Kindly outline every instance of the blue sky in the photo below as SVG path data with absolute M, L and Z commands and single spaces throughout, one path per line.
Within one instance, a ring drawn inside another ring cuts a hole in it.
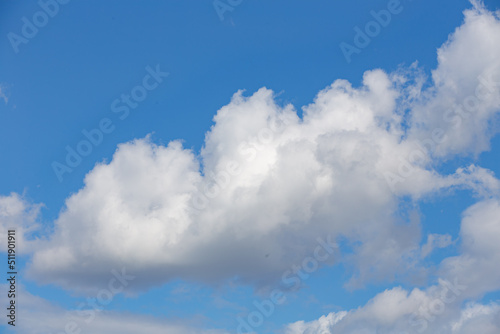
M 413 333 L 420 327 L 408 320 L 423 306 L 436 301 L 436 290 L 457 278 L 467 286 L 434 320 L 425 320 L 428 332 L 467 333 L 478 327 L 491 334 L 498 330 L 500 273 L 495 267 L 500 251 L 492 239 L 500 237 L 499 204 L 498 113 L 500 109 L 500 89 L 494 83 L 483 98 L 471 99 L 480 87 L 500 77 L 499 5 L 497 1 L 320 1 L 313 3 L 298 1 L 67 1 L 0 2 L 0 167 L 0 256 L 6 256 L 6 228 L 16 227 L 19 237 L 19 296 L 32 305 L 19 313 L 16 329 L 3 322 L 0 331 L 26 333 L 60 333 L 73 320 L 83 333 L 171 332 L 176 333 L 238 333 L 238 318 L 247 320 L 258 304 L 268 302 L 272 289 L 286 290 L 286 302 L 276 305 L 260 326 L 250 326 L 257 333 Z M 308 259 L 329 235 L 340 247 L 317 268 L 292 292 L 283 286 L 283 276 L 291 267 Z M 96 298 L 123 267 L 134 276 L 90 322 L 76 310 L 82 303 L 91 310 L 87 298 Z M 363 46 L 357 45 L 357 27 L 366 33 L 370 24 L 378 28 Z M 38 16 L 47 19 L 30 38 L 26 36 L 26 20 L 31 24 Z M 403 162 L 423 151 L 423 158 L 411 166 L 411 176 L 403 176 Z M 67 154 L 80 148 L 92 151 L 69 167 Z M 206 194 L 214 189 L 213 177 L 229 176 L 213 198 Z M 447 113 L 471 101 L 475 103 L 466 114 Z M 434 143 L 427 152 L 414 148 L 431 138 Z M 359 50 L 347 56 L 341 51 L 343 43 Z M 374 13 L 390 13 L 382 24 L 376 23 Z M 85 146 L 85 132 L 93 133 L 95 143 Z M 208 200 L 200 211 L 195 202 L 201 196 Z M 236 163 L 241 170 L 232 174 L 227 163 Z M 437 128 L 447 139 L 434 140 Z M 45 5 L 53 15 L 39 16 Z M 2 289 L 2 305 L 7 302 Z

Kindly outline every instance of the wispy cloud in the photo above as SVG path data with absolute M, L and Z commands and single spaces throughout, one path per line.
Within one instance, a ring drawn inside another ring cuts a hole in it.
M 0 98 L 4 100 L 5 104 L 9 103 L 8 102 L 8 97 L 6 91 L 6 87 L 4 85 L 0 84 Z
M 22 319 L 16 325 L 16 333 L 23 334 L 38 334 L 68 332 L 76 332 L 100 334 L 133 334 L 145 332 L 152 334 L 168 333 L 177 334 L 229 334 L 222 330 L 205 330 L 194 325 L 192 321 L 180 320 L 173 321 L 158 317 L 119 312 L 100 310 L 90 317 L 86 309 L 65 309 L 54 303 L 38 296 L 31 294 L 21 285 L 18 286 L 24 305 L 18 312 L 18 318 Z M 0 290 L 3 294 L 9 289 L 6 284 L 1 284 Z

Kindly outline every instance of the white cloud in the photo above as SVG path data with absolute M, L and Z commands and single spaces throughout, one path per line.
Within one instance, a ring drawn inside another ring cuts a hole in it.
M 490 199 L 476 204 L 465 211 L 462 222 L 460 233 L 461 238 L 463 242 L 461 255 L 454 257 L 448 258 L 443 262 L 441 271 L 443 276 L 448 277 L 459 277 L 463 283 L 468 286 L 466 294 L 471 297 L 476 297 L 488 292 L 495 291 L 500 289 L 500 269 L 498 265 L 500 262 L 500 223 L 499 219 L 500 215 L 500 203 L 498 199 Z
M 498 118 L 494 117 L 500 107 L 500 56 L 500 26 L 498 18 L 495 13 L 488 12 L 479 1 L 472 1 L 476 8 L 464 11 L 465 21 L 450 37 L 448 41 L 438 51 L 438 58 L 439 66 L 431 73 L 435 86 L 427 91 L 420 106 L 417 106 L 412 118 L 412 129 L 409 137 L 423 140 L 432 138 L 432 132 L 438 129 L 444 130 L 446 134 L 445 140 L 437 146 L 434 152 L 437 156 L 448 156 L 458 154 L 478 154 L 489 149 L 489 140 L 498 130 Z
M 493 133 L 492 122 L 500 107 L 500 90 L 496 86 L 482 98 L 468 121 L 454 127 L 442 119 L 447 109 L 475 89 L 478 75 L 495 77 L 500 57 L 500 22 L 492 13 L 477 8 L 465 12 L 465 21 L 438 52 L 438 66 L 433 73 L 434 86 L 422 91 L 422 81 L 415 67 L 389 75 L 381 70 L 366 71 L 361 87 L 356 88 L 344 80 L 338 80 L 318 94 L 313 103 L 305 107 L 303 119 L 299 119 L 293 106 L 276 106 L 272 91 L 262 88 L 250 97 L 237 92 L 229 104 L 218 111 L 199 158 L 176 141 L 166 147 L 153 144 L 148 137 L 120 145 L 110 163 L 97 165 L 86 177 L 84 188 L 67 199 L 66 206 L 55 223 L 55 234 L 35 252 L 29 272 L 37 281 L 57 284 L 70 289 L 89 288 L 106 278 L 112 267 L 125 267 L 137 276 L 136 287 L 147 287 L 176 278 L 219 284 L 227 279 L 237 279 L 244 283 L 263 285 L 277 282 L 284 271 L 310 254 L 318 236 L 344 237 L 355 249 L 349 259 L 355 274 L 349 285 L 360 286 L 367 280 L 393 279 L 396 274 L 412 271 L 420 275 L 422 270 L 415 259 L 419 258 L 420 228 L 418 217 L 407 219 L 398 217 L 400 196 L 408 196 L 414 200 L 449 189 L 469 188 L 479 196 L 486 197 L 499 193 L 500 183 L 491 172 L 475 165 L 465 166 L 450 175 L 441 175 L 435 170 L 440 161 L 435 156 L 449 157 L 464 152 L 474 154 L 486 149 Z M 410 128 L 404 126 L 404 108 L 411 109 Z M 433 131 L 440 127 L 447 137 L 442 143 Z M 433 145 L 431 152 L 419 147 Z
M 287 325 L 283 330 L 285 334 L 323 334 L 338 333 L 361 334 L 400 334 L 423 333 L 458 334 L 472 334 L 476 333 L 495 334 L 500 332 L 500 324 L 498 320 L 500 316 L 500 305 L 493 303 L 486 305 L 475 303 L 469 303 L 462 307 L 460 302 L 455 301 L 447 303 L 440 297 L 442 292 L 446 291 L 445 300 L 450 300 L 456 297 L 450 290 L 443 290 L 444 286 L 436 286 L 424 291 L 416 289 L 410 292 L 398 287 L 382 292 L 369 301 L 366 305 L 353 310 L 331 313 L 316 320 L 308 322 L 300 321 Z
M 421 254 L 424 258 L 428 256 L 434 249 L 439 248 L 444 248 L 452 244 L 452 239 L 450 235 L 448 234 L 443 235 L 437 234 L 429 234 L 427 239 L 427 243 L 426 244 L 422 246 Z
M 500 247 L 498 242 L 500 235 L 500 202 L 495 199 L 488 199 L 471 206 L 464 213 L 461 225 L 462 252 L 459 256 L 447 258 L 441 263 L 439 271 L 444 279 L 438 279 L 439 283 L 424 290 L 416 289 L 410 292 L 398 287 L 379 293 L 364 306 L 348 312 L 332 313 L 315 321 L 307 322 L 301 321 L 288 325 L 285 330 L 285 334 L 330 333 L 375 333 L 379 334 L 392 333 L 416 333 L 473 334 L 478 332 L 492 334 L 500 332 L 500 305 L 497 301 L 486 305 L 472 300 L 480 300 L 486 293 L 500 290 L 500 272 L 498 265 L 500 258 Z M 450 241 L 447 236 L 429 237 L 428 244 L 440 239 L 440 245 L 447 245 Z M 329 318 L 343 316 L 337 322 L 324 322 Z
M 8 240 L 7 238 L 8 230 L 13 229 L 15 230 L 16 253 L 27 254 L 31 253 L 36 247 L 36 240 L 33 234 L 40 231 L 41 226 L 38 221 L 42 204 L 32 204 L 16 193 L 13 193 L 7 196 L 0 196 L 0 249 L 6 250 Z
M 329 328 L 331 328 L 340 321 L 347 315 L 347 312 L 344 311 L 335 313 L 333 312 L 316 320 L 309 322 L 299 321 L 289 325 L 286 330 L 285 334 L 294 334 L 298 333 L 302 334 L 309 333 L 317 333 L 321 334 L 328 333 Z

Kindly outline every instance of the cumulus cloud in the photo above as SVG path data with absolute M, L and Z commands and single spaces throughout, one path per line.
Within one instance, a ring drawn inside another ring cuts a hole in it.
M 55 283 L 69 289 L 86 289 L 106 279 L 110 269 L 124 267 L 138 277 L 135 283 L 139 289 L 177 278 L 218 284 L 228 279 L 259 285 L 275 284 L 292 264 L 300 262 L 313 251 L 319 236 L 341 237 L 353 251 L 348 259 L 354 274 L 349 284 L 355 288 L 367 280 L 393 279 L 398 273 L 422 271 L 416 259 L 420 258 L 420 223 L 414 209 L 401 213 L 399 204 L 402 197 L 417 201 L 423 197 L 449 190 L 467 188 L 481 198 L 498 194 L 500 184 L 492 172 L 473 164 L 461 168 L 451 174 L 441 174 L 436 170 L 442 160 L 463 153 L 475 155 L 488 148 L 489 141 L 496 131 L 495 122 L 500 106 L 500 92 L 498 83 L 500 51 L 500 23 L 497 17 L 477 4 L 465 13 L 465 21 L 438 51 L 438 67 L 432 72 L 432 84 L 426 89 L 416 67 L 390 74 L 380 70 L 366 71 L 361 87 L 353 87 L 348 81 L 338 80 L 318 93 L 313 103 L 303 108 L 303 117 L 299 118 L 294 106 L 277 106 L 271 90 L 263 88 L 247 98 L 240 90 L 214 117 L 214 124 L 206 135 L 204 147 L 198 156 L 176 140 L 165 146 L 154 144 L 149 137 L 120 144 L 110 163 L 99 164 L 85 177 L 85 186 L 69 198 L 55 223 L 55 231 L 50 240 L 40 245 L 28 269 L 31 277 L 45 283 Z M 470 104 L 462 98 L 472 94 L 476 99 L 468 117 L 450 113 L 456 103 Z M 485 87 L 476 89 L 486 79 Z
M 333 312 L 316 320 L 310 322 L 298 321 L 292 324 L 288 325 L 285 331 L 286 334 L 294 334 L 298 333 L 302 334 L 307 333 L 320 333 L 322 334 L 330 328 L 334 326 L 345 317 L 348 313 L 344 311 L 340 312 Z
M 459 256 L 448 258 L 443 262 L 441 271 L 443 276 L 448 277 L 459 277 L 468 288 L 466 294 L 470 297 L 477 297 L 491 291 L 495 291 L 500 289 L 500 269 L 498 266 L 500 259 L 500 245 L 498 241 L 500 240 L 500 201 L 497 199 L 491 199 L 477 203 L 464 212 L 460 233 L 461 238 L 463 241 L 462 248 L 462 252 Z
M 40 232 L 41 226 L 39 222 L 40 210 L 42 206 L 41 204 L 33 204 L 28 201 L 18 194 L 14 193 L 7 196 L 0 196 L 0 246 L 2 250 L 7 249 L 7 238 L 8 230 L 12 229 L 16 231 L 16 252 L 23 254 L 31 254 L 36 247 L 36 240 L 35 233 Z
M 355 310 L 332 313 L 310 322 L 299 321 L 285 327 L 285 334 L 332 333 L 375 333 L 379 334 L 390 333 L 416 333 L 471 334 L 478 332 L 492 334 L 500 332 L 500 304 L 493 302 L 486 305 L 472 300 L 479 300 L 486 293 L 500 290 L 500 271 L 498 267 L 500 252 L 498 242 L 500 235 L 500 203 L 498 199 L 487 199 L 468 208 L 463 215 L 460 235 L 462 244 L 461 255 L 447 258 L 440 264 L 440 272 L 443 278 L 438 279 L 438 284 L 423 290 L 416 288 L 410 292 L 399 287 L 390 289 L 378 294 L 364 306 Z M 434 236 L 428 239 L 428 244 L 447 245 L 451 242 L 448 236 Z
M 287 325 L 282 332 L 286 334 L 320 334 L 341 333 L 364 334 L 400 334 L 423 333 L 462 334 L 473 334 L 479 332 L 487 334 L 494 334 L 500 332 L 500 324 L 498 320 L 500 313 L 500 305 L 496 303 L 487 304 L 473 303 L 467 303 L 462 307 L 456 296 L 446 285 L 432 287 L 425 291 L 417 289 L 409 292 L 399 287 L 384 291 L 376 296 L 364 306 L 357 309 L 348 311 L 334 312 L 315 320 L 308 322 L 300 321 Z
M 412 115 L 410 137 L 424 141 L 433 137 L 433 132 L 443 132 L 447 135 L 432 152 L 439 157 L 449 157 L 456 154 L 478 154 L 489 149 L 490 137 L 498 132 L 498 110 L 500 106 L 500 97 L 498 93 L 500 85 L 500 26 L 497 13 L 488 12 L 480 1 L 473 1 L 474 8 L 464 12 L 465 22 L 451 35 L 449 39 L 438 51 L 438 59 L 439 65 L 432 73 L 434 86 L 425 93 L 420 103 L 415 106 L 415 111 Z

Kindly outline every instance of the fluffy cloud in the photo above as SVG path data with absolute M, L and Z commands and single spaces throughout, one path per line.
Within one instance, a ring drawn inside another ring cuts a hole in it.
M 22 254 L 31 253 L 36 247 L 36 241 L 33 235 L 36 232 L 40 232 L 41 226 L 38 221 L 42 204 L 32 204 L 17 194 L 13 193 L 8 196 L 0 196 L 0 246 L 2 250 L 7 249 L 7 236 L 8 230 L 12 229 L 16 230 L 16 252 Z
M 364 306 L 354 310 L 331 313 L 316 320 L 308 322 L 300 321 L 290 324 L 284 328 L 284 334 L 322 334 L 339 333 L 362 334 L 400 334 L 423 333 L 462 334 L 473 334 L 478 332 L 488 334 L 494 334 L 500 332 L 500 324 L 498 320 L 500 316 L 500 305 L 496 303 L 485 305 L 477 303 L 468 303 L 462 307 L 454 293 L 444 285 L 433 287 L 426 291 L 415 289 L 409 292 L 399 287 L 384 291 L 376 296 Z
M 376 333 L 380 334 L 391 333 L 419 333 L 472 334 L 478 332 L 492 334 L 500 332 L 500 306 L 497 302 L 486 305 L 469 300 L 479 300 L 485 293 L 500 290 L 500 271 L 498 267 L 500 252 L 498 241 L 500 236 L 500 202 L 496 199 L 488 199 L 473 205 L 464 212 L 461 227 L 462 252 L 459 256 L 447 258 L 440 264 L 440 271 L 444 279 L 438 279 L 439 283 L 424 290 L 416 289 L 410 292 L 398 287 L 383 292 L 377 295 L 364 306 L 348 312 L 332 313 L 312 322 L 301 321 L 288 325 L 285 334 L 332 333 Z M 434 237 L 430 240 L 439 240 L 445 244 L 449 244 L 449 237 Z
M 478 154 L 489 149 L 490 138 L 498 131 L 498 120 L 497 113 L 500 106 L 500 98 L 498 91 L 500 84 L 500 26 L 497 13 L 488 12 L 480 1 L 472 1 L 474 9 L 464 11 L 465 23 L 455 31 L 448 40 L 438 51 L 438 57 L 439 67 L 432 72 L 434 87 L 425 92 L 422 101 L 415 106 L 415 111 L 412 115 L 412 127 L 409 137 L 424 141 L 433 138 L 433 132 L 443 132 L 447 135 L 435 148 L 433 152 L 436 156 L 447 157 L 457 154 Z
M 139 289 L 177 278 L 215 283 L 230 279 L 260 285 L 275 284 L 292 264 L 300 262 L 313 251 L 319 236 L 341 237 L 355 250 L 348 259 L 353 265 L 354 276 L 349 285 L 360 286 L 367 280 L 393 279 L 396 274 L 419 269 L 416 260 L 430 250 L 420 251 L 420 228 L 418 217 L 410 211 L 401 213 L 398 203 L 403 196 L 414 200 L 449 189 L 470 189 L 479 196 L 486 197 L 498 194 L 500 183 L 491 172 L 475 165 L 464 166 L 451 175 L 442 175 L 436 170 L 440 162 L 459 153 L 476 154 L 486 149 L 495 130 L 494 121 L 500 106 L 500 86 L 497 81 L 500 55 L 500 21 L 477 3 L 474 9 L 466 11 L 464 24 L 454 32 L 438 52 L 438 66 L 432 75 L 433 85 L 423 90 L 422 79 L 416 67 L 390 74 L 377 70 L 365 72 L 362 87 L 354 87 L 346 80 L 338 80 L 318 93 L 313 103 L 303 108 L 303 119 L 299 118 L 292 105 L 280 106 L 275 103 L 272 91 L 262 88 L 250 97 L 237 92 L 229 104 L 218 111 L 199 157 L 176 141 L 164 146 L 154 144 L 149 137 L 120 145 L 109 164 L 99 164 L 86 176 L 84 188 L 66 200 L 66 206 L 55 223 L 55 234 L 34 253 L 28 273 L 40 282 L 55 283 L 70 289 L 84 289 L 106 280 L 111 269 L 124 267 L 138 277 L 135 283 Z M 488 85 L 480 89 L 466 122 L 455 119 L 466 116 L 447 112 L 465 96 L 476 93 L 476 89 L 485 79 Z
M 489 200 L 478 203 L 466 210 L 463 217 L 460 233 L 463 242 L 461 255 L 449 258 L 443 262 L 441 271 L 444 276 L 449 277 L 460 277 L 460 280 L 468 287 L 466 295 L 470 297 L 476 297 L 491 291 L 495 291 L 500 289 L 500 269 L 497 264 L 500 263 L 500 246 L 499 242 L 500 234 L 500 203 L 498 199 L 489 199 Z

